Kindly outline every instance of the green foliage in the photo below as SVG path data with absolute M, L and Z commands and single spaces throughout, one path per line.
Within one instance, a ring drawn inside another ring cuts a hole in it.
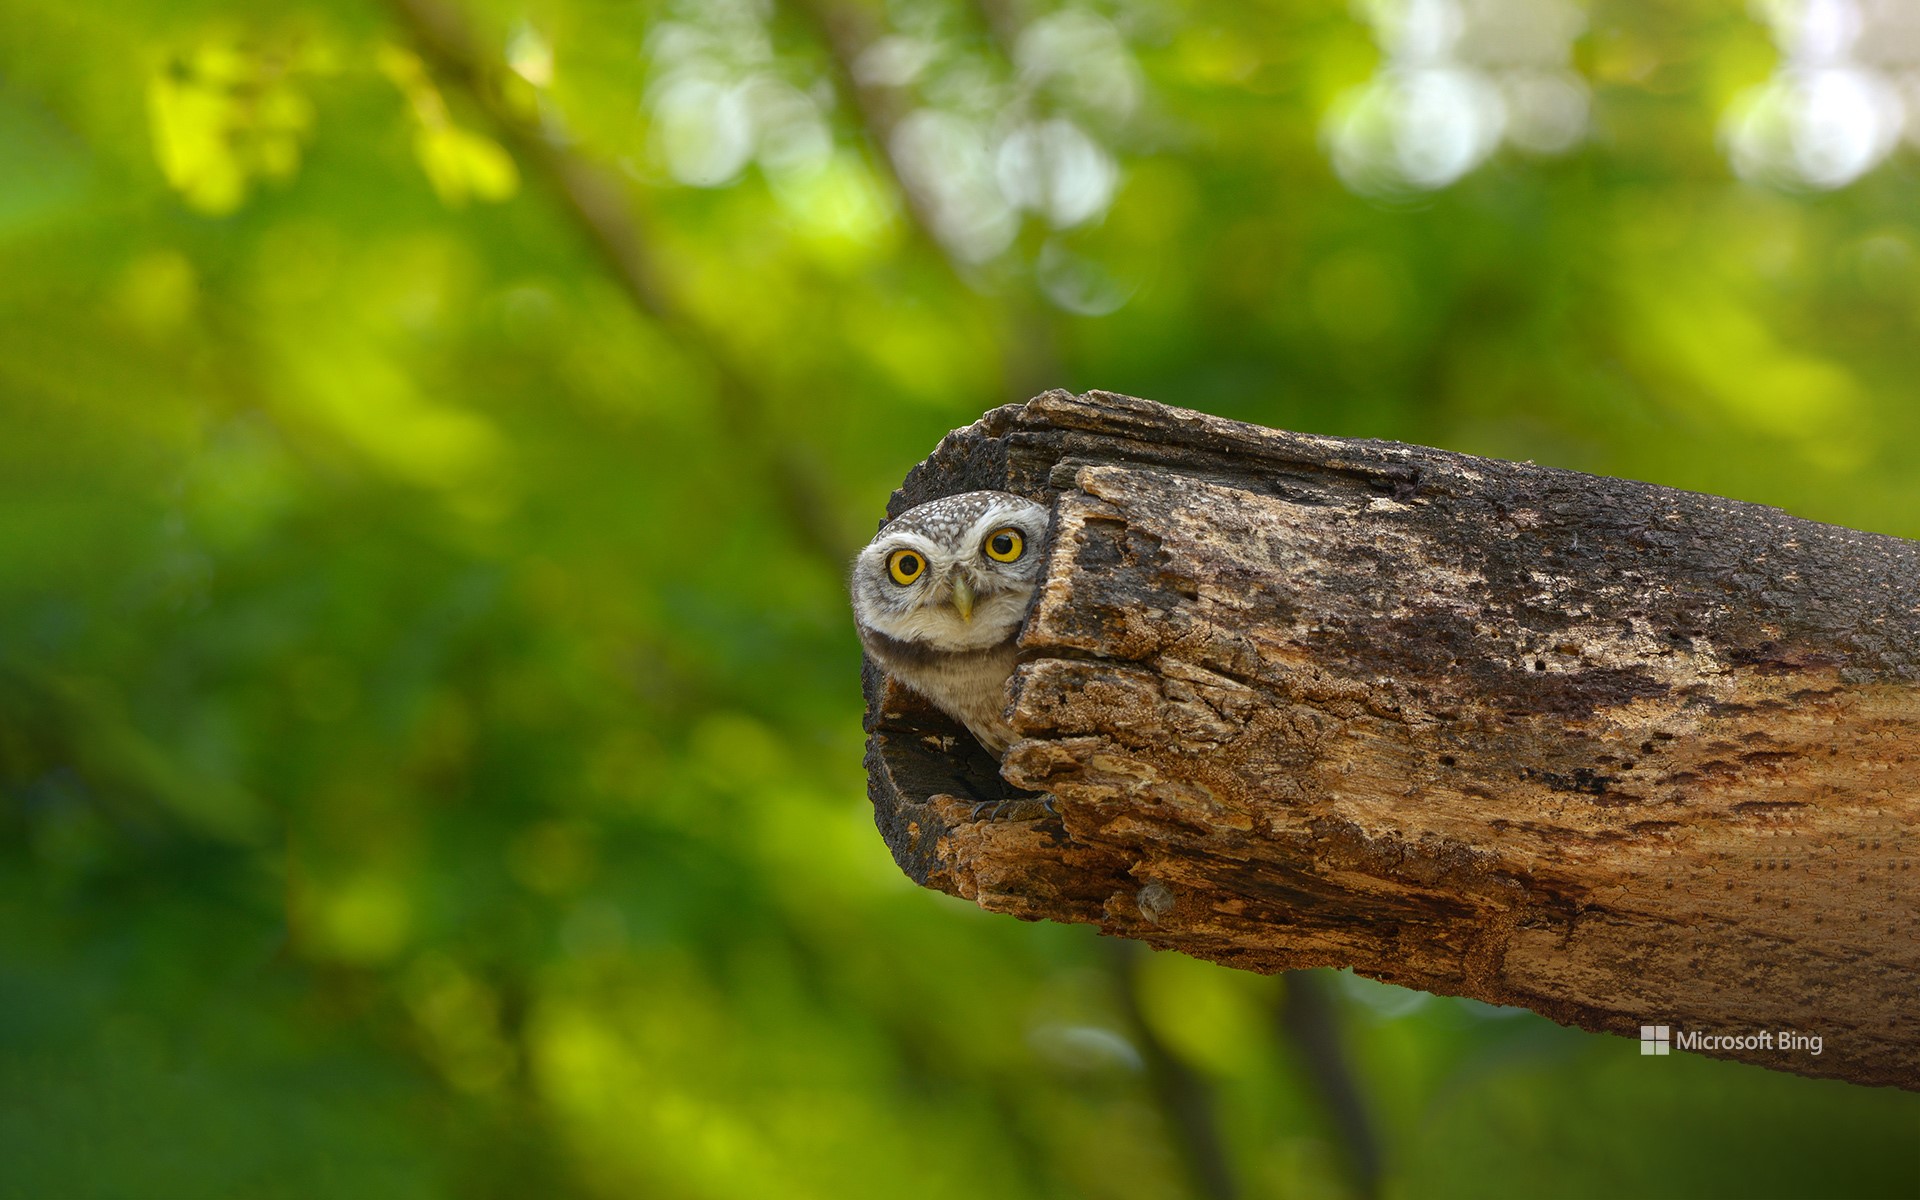
M 878 5 L 725 4 L 462 3 L 467 42 L 440 42 L 408 4 L 7 0 L 0 15 L 0 1196 L 1185 1196 L 1194 1186 L 1139 1051 L 1151 1039 L 1211 1086 L 1231 1164 L 1251 1195 L 1352 1195 L 1332 1124 L 1276 1024 L 1282 983 L 1166 958 L 1139 971 L 1135 1029 L 1104 948 L 1086 930 L 1016 925 L 908 886 L 870 826 L 860 770 L 857 658 L 840 575 L 897 481 L 951 427 L 1047 386 L 1109 388 L 1288 428 L 1411 440 L 1728 494 L 1863 528 L 1920 534 L 1916 219 L 1910 158 L 1831 195 L 1785 195 L 1735 183 L 1713 142 L 1719 111 L 1772 67 L 1763 32 L 1720 4 L 1598 9 L 1579 56 L 1595 86 L 1592 140 L 1554 160 L 1505 153 L 1445 192 L 1371 202 L 1343 190 L 1319 145 L 1321 114 L 1375 65 L 1365 26 L 1324 5 Z M 1642 1061 L 1633 1044 L 1443 1000 L 1395 1006 L 1390 988 L 1352 981 L 1350 1046 L 1382 1131 L 1389 1195 L 1899 1194 L 1915 1188 L 1916 1099 L 1683 1057 Z M 1012 121 L 1016 167 L 1080 155 L 1081 172 L 989 193 L 961 187 Z M 895 38 L 881 58 L 836 63 L 829 27 Z

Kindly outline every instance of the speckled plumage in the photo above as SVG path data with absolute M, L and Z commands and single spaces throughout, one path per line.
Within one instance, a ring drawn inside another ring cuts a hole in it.
M 997 758 L 1015 739 L 1005 717 L 1006 685 L 1016 663 L 1016 640 L 1043 570 L 1042 553 L 1051 515 L 1046 507 L 1007 492 L 977 491 L 947 497 L 917 506 L 885 525 L 855 561 L 851 587 L 856 623 L 865 649 L 886 672 L 958 720 Z M 889 558 L 903 549 L 924 557 L 926 569 L 908 585 L 897 582 L 889 571 Z M 987 554 L 987 543 L 997 532 L 1017 530 L 1024 544 L 1019 557 L 1002 563 Z

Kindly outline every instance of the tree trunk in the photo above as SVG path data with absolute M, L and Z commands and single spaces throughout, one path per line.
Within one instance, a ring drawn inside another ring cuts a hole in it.
M 953 433 L 907 479 L 888 512 L 970 488 L 1003 488 L 1054 504 L 1046 582 L 1022 636 L 1023 663 L 1009 691 L 1017 742 L 999 771 L 957 726 L 867 668 L 870 789 L 880 827 L 901 867 L 918 882 L 1023 918 L 1071 921 L 1248 970 L 1341 966 L 1404 986 L 1529 1008 L 1564 1023 L 1637 1037 L 1643 1024 L 1719 1036 L 1770 1033 L 1775 1043 L 1705 1051 L 1804 1074 L 1920 1088 L 1920 543 L 1817 524 L 1769 508 L 1637 483 L 1403 445 L 1282 433 L 1114 395 L 1051 392 Z M 1019 792 L 1050 793 L 1057 817 L 1030 803 L 975 820 L 978 802 Z M 1781 1030 L 1820 1037 L 1822 1053 L 1779 1045 Z

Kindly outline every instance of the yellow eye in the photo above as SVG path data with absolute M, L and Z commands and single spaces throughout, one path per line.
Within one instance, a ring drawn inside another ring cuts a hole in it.
M 988 557 L 998 562 L 1011 562 L 1018 559 L 1024 551 L 1024 541 L 1020 531 L 1010 527 L 1004 527 L 992 533 L 985 542 L 984 550 Z
M 925 569 L 925 561 L 922 556 L 912 550 L 897 550 L 889 556 L 887 562 L 890 575 L 895 582 L 903 586 L 910 585 L 921 576 Z

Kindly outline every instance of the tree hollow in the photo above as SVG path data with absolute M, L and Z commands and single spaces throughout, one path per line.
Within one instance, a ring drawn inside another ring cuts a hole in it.
M 1809 522 L 1762 506 L 1638 483 L 1399 444 L 1283 433 L 1106 393 L 1051 392 L 951 433 L 893 497 L 888 515 L 952 492 L 998 487 L 1053 504 L 1046 582 L 1028 619 L 1010 701 L 1017 742 L 1000 768 L 948 719 L 867 667 L 869 780 L 878 824 L 899 864 L 915 881 L 1023 918 L 1094 923 L 1106 932 L 1253 971 L 1335 966 L 1417 989 L 1525 1007 L 1567 1024 L 1637 1037 L 1643 1025 L 1773 1042 L 1702 1050 L 1779 1069 L 1920 1090 L 1920 543 Z M 1057 815 L 1028 804 L 977 820 L 981 800 L 1049 793 Z M 1779 1045 L 1783 1031 L 1820 1037 L 1822 1053 Z

